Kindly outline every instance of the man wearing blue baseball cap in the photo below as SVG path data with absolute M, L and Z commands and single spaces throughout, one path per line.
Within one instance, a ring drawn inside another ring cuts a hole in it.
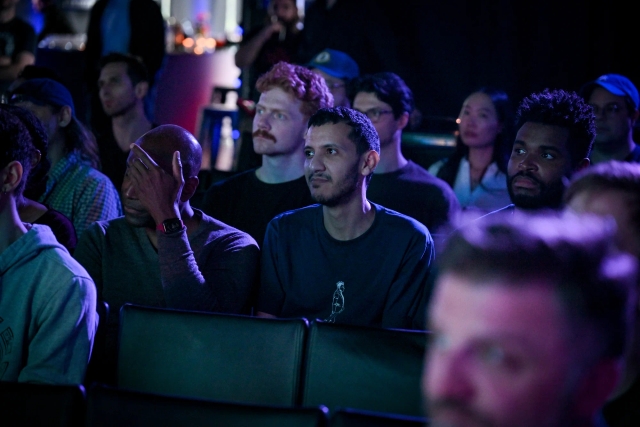
M 62 213 L 72 221 L 78 237 L 93 221 L 113 219 L 122 215 L 122 210 L 119 193 L 108 177 L 99 171 L 100 164 L 95 136 L 76 118 L 73 99 L 69 91 L 63 84 L 48 78 L 26 79 L 13 90 L 10 103 L 25 108 L 38 117 L 47 131 L 48 142 L 47 157 L 52 165 L 47 177 L 46 189 L 37 201 Z
M 358 64 L 347 54 L 343 52 L 331 49 L 325 49 L 314 57 L 306 66 L 316 73 L 323 77 L 334 98 L 334 106 L 338 106 L 351 107 L 348 95 L 348 86 L 353 79 L 357 78 L 360 74 Z
M 640 102 L 637 88 L 627 77 L 617 74 L 606 74 L 584 85 L 581 90 L 581 94 L 584 98 L 593 108 L 596 118 L 596 135 L 591 156 L 591 163 L 594 164 L 610 160 L 618 160 L 640 162 L 640 147 L 633 140 L 633 128 L 640 114 L 638 109 Z

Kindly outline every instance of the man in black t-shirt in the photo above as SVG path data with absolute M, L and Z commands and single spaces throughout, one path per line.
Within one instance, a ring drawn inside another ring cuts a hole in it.
M 132 55 L 117 53 L 112 53 L 102 58 L 98 83 L 100 100 L 104 113 L 110 120 L 110 125 L 105 131 L 98 133 L 97 137 L 100 153 L 102 172 L 110 178 L 118 190 L 120 190 L 130 149 L 130 145 L 135 142 L 146 132 L 157 126 L 150 121 L 145 114 L 144 100 L 147 95 L 149 86 L 149 78 L 146 67 L 140 59 Z

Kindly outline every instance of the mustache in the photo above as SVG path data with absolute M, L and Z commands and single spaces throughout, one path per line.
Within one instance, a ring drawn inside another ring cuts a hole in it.
M 515 178 L 520 177 L 525 177 L 530 179 L 537 183 L 538 185 L 543 186 L 545 185 L 540 181 L 541 180 L 532 174 L 526 171 L 521 171 L 512 176 L 509 177 L 509 185 L 511 185 Z
M 321 178 L 330 181 L 331 179 L 331 177 L 330 176 L 323 173 L 318 172 L 310 174 L 307 178 L 307 180 L 309 183 L 315 178 Z
M 271 134 L 263 130 L 258 130 L 252 133 L 252 137 L 260 137 L 273 141 L 275 144 L 276 140 L 276 137 Z

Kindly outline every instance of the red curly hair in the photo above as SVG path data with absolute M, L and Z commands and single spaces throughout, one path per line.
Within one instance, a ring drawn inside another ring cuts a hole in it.
M 303 102 L 300 109 L 301 113 L 309 117 L 314 114 L 321 108 L 326 108 L 333 107 L 333 97 L 325 82 L 323 77 L 311 71 L 305 67 L 284 62 L 278 62 L 267 72 L 259 77 L 256 84 L 257 90 L 262 93 L 275 87 L 278 87 Z

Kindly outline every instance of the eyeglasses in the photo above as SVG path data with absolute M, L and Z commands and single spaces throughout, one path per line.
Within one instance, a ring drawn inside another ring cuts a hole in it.
M 371 121 L 371 122 L 375 123 L 379 121 L 382 115 L 387 114 L 391 114 L 394 112 L 391 110 L 385 110 L 374 108 L 366 111 L 362 111 L 358 110 L 359 111 L 367 116 Z
M 617 115 L 620 111 L 622 107 L 618 104 L 614 102 L 607 104 L 603 107 L 593 104 L 588 104 L 591 106 L 596 117 L 600 116 L 601 112 L 605 116 L 612 116 Z
M 330 83 L 326 82 L 327 87 L 331 90 L 344 87 L 347 85 L 344 83 L 336 82 Z

